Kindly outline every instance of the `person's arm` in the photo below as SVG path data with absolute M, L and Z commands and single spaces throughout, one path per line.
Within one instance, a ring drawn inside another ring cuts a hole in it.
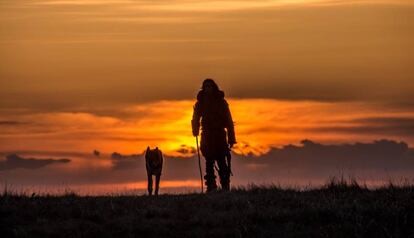
M 227 131 L 228 143 L 230 146 L 231 147 L 238 142 L 236 142 L 234 127 L 234 124 L 230 110 L 228 105 L 226 101 L 226 113 L 227 127 L 226 125 Z
M 193 136 L 197 136 L 199 135 L 200 121 L 201 115 L 200 108 L 200 104 L 201 103 L 197 102 L 196 103 L 194 106 L 193 116 L 192 119 L 191 124 L 192 122 L 192 130 Z

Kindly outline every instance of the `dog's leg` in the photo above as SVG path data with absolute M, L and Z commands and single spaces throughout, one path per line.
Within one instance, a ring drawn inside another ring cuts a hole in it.
M 156 176 L 156 183 L 155 187 L 156 185 L 155 190 L 155 195 L 158 195 L 159 188 L 160 178 L 161 175 L 159 174 L 157 175 Z
M 148 175 L 148 192 L 150 197 L 152 194 L 153 184 L 152 186 L 153 182 L 153 179 L 151 174 L 149 172 Z

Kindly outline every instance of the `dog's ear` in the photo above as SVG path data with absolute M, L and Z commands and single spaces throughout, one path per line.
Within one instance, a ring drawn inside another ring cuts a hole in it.
M 145 153 L 145 157 L 147 157 L 150 151 L 150 147 L 148 146 Z

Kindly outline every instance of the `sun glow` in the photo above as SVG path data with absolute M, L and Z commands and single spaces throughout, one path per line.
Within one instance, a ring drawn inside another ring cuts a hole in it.
M 191 132 L 191 123 L 193 100 L 161 101 L 131 106 L 126 106 L 110 115 L 101 116 L 93 113 L 37 113 L 13 116 L 2 120 L 25 122 L 17 127 L 5 127 L 0 136 L 0 150 L 40 150 L 47 151 L 54 150 L 90 152 L 95 149 L 107 153 L 117 152 L 124 153 L 142 153 L 147 146 L 160 148 L 169 156 L 187 157 L 193 155 L 195 151 L 195 140 Z M 403 139 L 409 143 L 413 142 L 409 136 L 404 138 L 387 130 L 375 130 L 367 131 L 368 126 L 363 118 L 381 118 L 414 117 L 411 112 L 386 111 L 373 105 L 358 103 L 325 103 L 306 101 L 283 101 L 267 99 L 228 99 L 235 124 L 236 138 L 238 142 L 233 149 L 235 153 L 247 155 L 260 155 L 268 152 L 270 148 L 290 143 L 298 143 L 303 139 L 307 138 L 323 142 L 332 143 L 354 141 L 369 141 L 381 137 L 385 137 L 398 140 Z M 363 130 L 367 132 L 362 133 L 357 130 Z

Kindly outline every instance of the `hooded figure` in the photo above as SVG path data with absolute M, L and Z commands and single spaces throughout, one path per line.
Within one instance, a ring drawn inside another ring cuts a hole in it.
M 234 129 L 234 125 L 229 108 L 228 104 L 224 98 L 224 92 L 220 90 L 215 82 L 211 79 L 206 79 L 203 83 L 202 87 L 197 96 L 197 101 L 194 108 L 192 123 L 192 131 L 194 136 L 198 136 L 200 127 L 200 118 L 202 129 L 200 147 L 202 153 L 206 160 L 206 174 L 204 177 L 207 188 L 207 192 L 215 191 L 217 189 L 215 172 L 214 171 L 215 163 L 217 162 L 220 179 L 222 190 L 229 190 L 230 186 L 230 176 L 231 172 L 230 163 L 230 149 L 236 142 Z

